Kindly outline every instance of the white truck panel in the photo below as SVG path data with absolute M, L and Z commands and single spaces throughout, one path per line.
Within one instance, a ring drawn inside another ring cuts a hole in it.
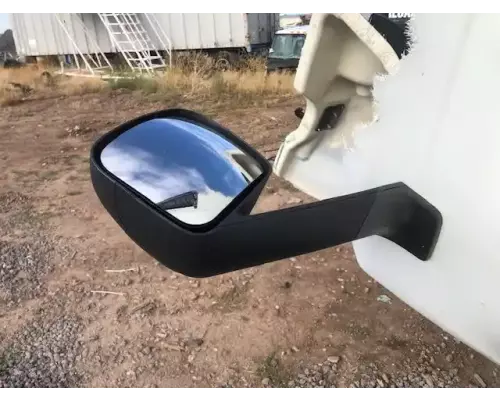
M 314 124 L 308 125 L 308 109 L 315 111 L 328 88 L 319 93 L 318 99 L 309 100 L 301 127 L 287 137 L 275 165 L 275 171 L 308 194 L 320 199 L 334 197 L 397 182 L 405 183 L 437 208 L 443 216 L 442 230 L 432 257 L 427 261 L 421 261 L 397 245 L 380 237 L 370 237 L 354 242 L 356 256 L 361 267 L 401 299 L 445 330 L 494 361 L 500 364 L 500 293 L 498 289 L 500 278 L 500 254 L 497 247 L 500 234 L 500 188 L 498 176 L 500 169 L 498 122 L 500 103 L 496 88 L 500 86 L 497 67 L 500 59 L 496 49 L 500 40 L 499 16 L 495 14 L 416 14 L 412 23 L 416 40 L 415 48 L 399 64 L 399 71 L 385 80 L 375 82 L 376 122 L 343 136 L 339 130 L 346 125 L 340 121 L 338 127 L 324 132 L 314 148 L 304 151 L 305 141 L 298 143 L 300 138 L 314 136 Z M 312 51 L 303 53 L 295 83 L 302 90 L 303 76 L 320 76 L 312 89 L 326 87 L 320 74 L 331 69 L 334 63 L 323 61 L 310 70 L 315 34 L 310 33 L 304 47 Z M 325 61 L 328 57 L 341 56 L 334 46 L 327 46 L 317 53 Z M 357 32 L 370 47 L 376 42 L 364 36 L 371 29 L 360 22 Z M 360 104 L 349 104 L 352 118 L 361 110 Z

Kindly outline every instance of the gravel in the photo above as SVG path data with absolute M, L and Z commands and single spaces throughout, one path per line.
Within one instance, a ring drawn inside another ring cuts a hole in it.
M 14 335 L 11 343 L 0 352 L 0 387 L 77 387 L 81 378 L 76 369 L 76 360 L 80 357 L 81 345 L 78 339 L 78 334 L 83 325 L 77 317 L 69 316 L 63 316 L 53 320 L 40 319 L 27 325 Z
M 330 356 L 325 362 L 312 365 L 303 366 L 295 378 L 289 380 L 287 386 L 291 388 L 312 388 L 316 387 L 321 388 L 331 388 L 336 387 L 336 383 L 338 368 L 340 357 L 336 356 Z
M 457 357 L 453 357 L 453 363 L 445 363 L 438 366 L 435 360 L 438 356 L 441 346 L 422 348 L 417 358 L 408 358 L 395 368 L 390 369 L 395 373 L 388 373 L 386 365 L 371 362 L 361 363 L 356 363 L 357 368 L 353 371 L 354 375 L 346 374 L 346 368 L 342 368 L 344 362 L 343 358 L 333 355 L 326 357 L 324 362 L 316 364 L 299 364 L 298 373 L 288 376 L 288 383 L 282 386 L 302 388 L 347 386 L 359 388 L 444 388 L 469 387 L 487 387 L 486 383 L 478 373 L 459 374 L 458 366 L 463 364 L 455 362 Z
M 17 243 L 4 241 L 0 241 L 0 300 L 6 301 L 7 305 L 12 305 L 22 300 L 31 299 L 39 295 L 44 289 L 42 282 L 42 278 L 53 268 L 49 261 L 52 248 L 50 242 L 43 238 L 33 238 L 31 242 L 23 242 Z
M 353 383 L 352 387 L 369 388 L 385 387 L 400 388 L 448 388 L 463 387 L 464 383 L 460 379 L 458 375 L 458 369 L 454 368 L 447 369 L 443 369 L 436 366 L 430 360 L 431 357 L 427 357 L 418 361 L 408 359 L 404 362 L 402 367 L 398 368 L 398 372 L 392 375 L 385 373 L 383 369 L 373 363 L 366 365 L 361 365 L 358 370 L 359 374 L 359 379 Z

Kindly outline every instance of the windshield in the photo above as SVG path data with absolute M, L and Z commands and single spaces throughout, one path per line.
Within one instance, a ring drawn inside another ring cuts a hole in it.
M 302 48 L 304 44 L 305 40 L 305 35 L 299 34 L 300 35 L 283 34 L 279 34 L 274 37 L 271 50 L 269 57 L 274 58 L 300 58 Z

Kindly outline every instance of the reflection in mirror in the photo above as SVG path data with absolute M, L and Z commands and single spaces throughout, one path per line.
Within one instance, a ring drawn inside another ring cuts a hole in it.
M 157 118 L 138 124 L 120 135 L 105 147 L 101 154 L 101 162 L 107 170 L 179 220 L 192 225 L 200 225 L 210 222 L 226 208 L 236 196 L 240 194 L 248 185 L 263 173 L 261 166 L 250 156 L 237 147 L 224 137 L 201 125 L 179 119 L 169 118 Z

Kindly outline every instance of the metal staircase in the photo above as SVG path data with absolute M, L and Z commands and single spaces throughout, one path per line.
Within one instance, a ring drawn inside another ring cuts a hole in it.
M 98 13 L 100 18 L 108 32 L 113 43 L 124 58 L 131 69 L 136 72 L 153 74 L 155 70 L 167 68 L 164 56 L 159 51 L 164 50 L 169 61 L 169 66 L 171 63 L 171 42 L 165 34 L 156 18 L 153 14 L 142 14 L 145 24 L 141 20 L 138 14 L 134 13 Z M 156 45 L 153 41 L 148 32 L 151 32 L 156 36 Z M 148 31 L 147 26 L 151 29 Z
M 113 68 L 108 59 L 99 47 L 94 33 L 87 29 L 79 14 L 75 14 L 71 21 L 76 23 L 77 28 L 81 29 L 88 41 L 90 53 L 83 53 L 77 44 L 75 37 L 74 27 L 67 20 L 69 14 L 55 14 L 55 17 L 58 23 L 70 42 L 73 48 L 73 57 L 78 70 L 83 69 L 79 62 L 82 61 L 88 71 L 94 76 L 97 72 L 107 70 L 112 71 Z

